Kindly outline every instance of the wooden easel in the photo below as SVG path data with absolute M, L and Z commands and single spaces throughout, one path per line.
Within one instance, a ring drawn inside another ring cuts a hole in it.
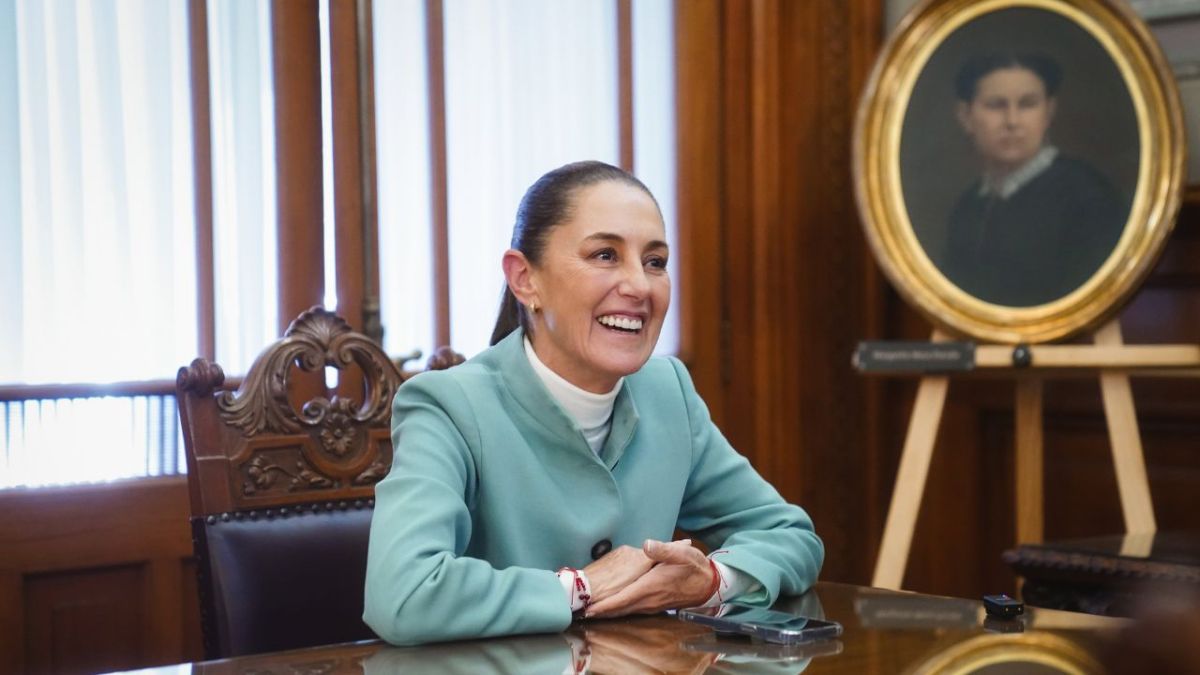
M 1114 319 L 1094 333 L 1095 345 L 1032 345 L 1032 363 L 1018 370 L 1013 364 L 1013 345 L 978 345 L 975 356 L 975 369 L 1009 370 L 1016 379 L 1015 422 L 1015 460 L 1016 538 L 1018 543 L 1037 543 L 1043 540 L 1043 381 L 1046 376 L 1066 372 L 1096 372 L 1099 377 L 1126 531 L 1133 533 L 1153 532 L 1156 528 L 1145 464 L 1129 381 L 1130 374 L 1200 374 L 1200 345 L 1124 345 L 1118 321 Z M 949 383 L 949 375 L 922 375 L 905 441 L 872 584 L 877 587 L 900 589 Z M 936 329 L 930 341 L 946 341 L 946 336 Z

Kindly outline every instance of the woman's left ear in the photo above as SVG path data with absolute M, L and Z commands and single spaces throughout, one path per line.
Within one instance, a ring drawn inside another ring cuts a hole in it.
M 523 253 L 514 249 L 509 249 L 504 254 L 502 260 L 502 266 L 508 286 L 520 303 L 527 306 L 541 305 L 533 278 L 533 268 Z

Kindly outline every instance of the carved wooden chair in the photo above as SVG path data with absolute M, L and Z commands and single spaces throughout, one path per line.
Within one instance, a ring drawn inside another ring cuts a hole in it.
M 375 637 L 361 619 L 368 536 L 375 484 L 390 470 L 392 455 L 389 426 L 391 400 L 405 377 L 377 345 L 334 314 L 316 306 L 295 319 L 282 338 L 262 351 L 235 392 L 223 389 L 224 375 L 219 365 L 200 358 L 178 372 L 176 390 L 187 459 L 193 541 L 198 564 L 202 629 L 207 658 L 219 658 Z M 427 367 L 441 369 L 463 361 L 461 356 L 443 347 L 431 359 Z M 337 367 L 344 378 L 338 392 L 324 391 L 324 370 Z

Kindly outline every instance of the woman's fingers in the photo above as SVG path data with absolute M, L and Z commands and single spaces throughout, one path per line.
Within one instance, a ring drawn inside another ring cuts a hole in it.
M 669 543 L 648 539 L 643 544 L 642 550 L 649 559 L 657 563 L 690 564 L 699 564 L 705 560 L 704 554 L 692 546 L 690 540 L 681 540 Z
M 589 582 L 594 600 L 601 600 L 611 596 L 636 581 L 656 564 L 640 549 L 629 546 L 621 546 L 584 568 L 584 572 Z
M 712 581 L 712 571 L 705 557 L 696 550 L 699 561 L 694 560 L 691 555 L 677 551 L 665 552 L 658 550 L 656 554 L 687 557 L 687 563 L 660 563 L 644 575 L 617 593 L 590 605 L 586 611 L 586 616 L 600 618 L 639 613 L 652 613 L 671 608 L 694 606 L 704 602 Z

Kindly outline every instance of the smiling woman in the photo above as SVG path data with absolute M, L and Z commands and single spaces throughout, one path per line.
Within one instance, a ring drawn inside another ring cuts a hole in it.
M 672 357 L 651 358 L 669 303 L 668 251 L 659 207 L 645 186 L 625 171 L 599 162 L 579 162 L 549 172 L 528 189 L 518 209 L 511 248 L 502 259 L 507 285 L 491 348 L 455 369 L 415 376 L 399 389 L 393 407 L 394 465 L 377 489 L 368 561 L 364 620 L 384 639 L 399 644 L 565 629 L 574 615 L 617 616 L 717 603 L 737 596 L 740 602 L 767 605 L 782 595 L 802 593 L 816 581 L 824 550 L 805 511 L 785 501 L 716 430 L 683 365 Z M 669 541 L 676 528 L 695 534 L 714 553 L 707 557 L 688 540 Z
M 573 217 L 553 229 L 533 260 L 515 247 L 504 254 L 503 265 L 511 294 L 526 308 L 536 308 L 527 324 L 533 348 L 546 365 L 584 389 L 598 394 L 611 391 L 621 376 L 636 371 L 648 359 L 658 338 L 670 300 L 670 283 L 666 268 L 668 253 L 663 223 L 656 204 L 644 186 L 610 179 L 582 191 L 576 199 Z

